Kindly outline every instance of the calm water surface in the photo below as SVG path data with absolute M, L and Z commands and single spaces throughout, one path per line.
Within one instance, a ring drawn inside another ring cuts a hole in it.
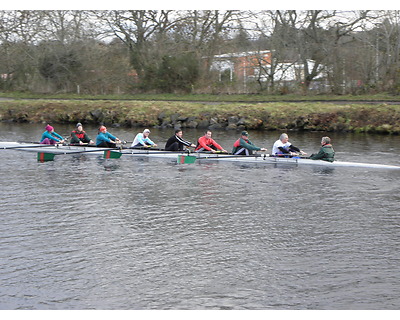
M 105 160 L 95 155 L 57 156 L 53 162 L 37 163 L 35 153 L 0 150 L 1 186 L 0 237 L 0 309 L 398 309 L 400 305 L 400 171 L 353 168 L 326 169 L 315 167 L 238 165 L 227 163 L 197 163 L 190 165 L 178 165 L 170 160 L 123 158 L 116 160 Z M 365 135 L 331 135 L 338 158 L 342 160 L 400 165 L 400 137 Z M 2 123 L 0 127 L 0 141 L 37 141 L 43 131 L 42 125 L 13 125 Z M 292 143 L 310 153 L 318 151 L 321 133 L 289 133 Z M 250 139 L 257 144 L 271 149 L 280 132 L 252 133 Z M 215 130 L 214 138 L 229 150 L 237 137 L 237 132 Z M 152 130 L 151 137 L 163 147 L 172 130 Z M 132 141 L 136 129 L 109 129 L 122 139 Z M 186 130 L 184 136 L 191 141 L 202 135 L 202 130 Z M 65 126 L 55 126 L 58 133 L 66 134 L 72 128 Z M 95 138 L 95 127 L 86 127 L 88 133 Z

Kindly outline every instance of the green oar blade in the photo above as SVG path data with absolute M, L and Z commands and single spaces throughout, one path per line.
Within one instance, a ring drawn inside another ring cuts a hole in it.
M 178 163 L 183 164 L 191 164 L 195 162 L 196 158 L 195 156 L 185 155 L 178 155 Z
M 52 153 L 48 153 L 40 152 L 42 153 L 38 153 L 37 156 L 38 161 L 43 162 L 49 161 L 53 161 L 55 156 L 56 155 Z
M 107 150 L 108 151 L 104 151 L 104 158 L 107 159 L 119 159 L 121 157 L 122 153 L 117 151 Z

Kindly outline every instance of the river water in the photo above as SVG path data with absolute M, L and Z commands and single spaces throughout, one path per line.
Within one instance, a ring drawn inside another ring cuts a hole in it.
M 57 155 L 54 162 L 38 163 L 34 153 L 0 149 L 1 187 L 0 242 L 0 309 L 164 309 L 398 309 L 400 305 L 400 171 L 359 168 L 330 168 L 263 165 L 238 165 L 230 163 L 200 163 L 180 165 L 165 159 L 140 159 L 129 157 L 105 160 L 95 155 Z M 339 160 L 391 164 L 399 165 L 400 136 L 331 134 L 334 146 Z M 0 141 L 37 141 L 43 131 L 43 125 L 1 123 L 0 128 Z M 289 133 L 292 143 L 309 153 L 318 151 L 322 133 L 294 133 Z M 270 149 L 281 132 L 250 132 L 252 142 Z M 238 134 L 233 131 L 215 131 L 213 137 L 229 151 Z M 152 129 L 151 138 L 162 146 L 173 131 Z M 110 128 L 110 132 L 125 140 L 133 140 L 135 129 Z M 192 141 L 203 134 L 201 130 L 185 130 L 184 137 Z M 56 131 L 65 135 L 72 128 L 58 125 Z M 86 127 L 88 132 L 94 139 L 96 131 L 94 127 Z

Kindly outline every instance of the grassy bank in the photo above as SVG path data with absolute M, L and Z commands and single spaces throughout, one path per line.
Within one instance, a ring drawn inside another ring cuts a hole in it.
M 161 101 L 116 100 L 33 100 L 0 100 L 0 121 L 47 123 L 74 123 L 79 122 L 97 124 L 146 127 L 167 127 L 229 129 L 285 130 L 302 130 L 364 132 L 370 132 L 396 134 L 400 134 L 400 105 L 390 105 L 383 103 L 375 105 L 359 103 L 355 104 L 349 103 L 343 104 L 311 101 L 299 103 L 289 102 L 251 103 L 242 102 L 222 103 L 216 102 Z
M 384 93 L 373 95 L 290 95 L 292 94 L 284 95 L 242 94 L 223 95 L 201 94 L 189 94 L 185 95 L 171 94 L 125 94 L 105 95 L 63 94 L 39 94 L 24 92 L 9 92 L 5 93 L 0 92 L 0 98 L 25 99 L 39 99 L 94 100 L 130 100 L 153 101 L 194 101 L 217 102 L 251 102 L 277 101 L 352 101 L 396 101 L 400 102 L 400 95 L 392 95 Z

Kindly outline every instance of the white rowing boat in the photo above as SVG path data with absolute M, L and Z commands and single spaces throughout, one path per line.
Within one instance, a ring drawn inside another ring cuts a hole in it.
M 330 162 L 319 160 L 313 160 L 305 158 L 297 157 L 288 158 L 271 156 L 267 154 L 258 154 L 250 156 L 233 155 L 225 154 L 200 153 L 190 152 L 178 152 L 149 149 L 123 149 L 103 148 L 84 146 L 55 146 L 43 145 L 32 143 L 6 142 L 0 142 L 0 149 L 13 149 L 22 151 L 35 152 L 39 154 L 54 154 L 52 155 L 89 153 L 95 155 L 103 155 L 107 158 L 118 158 L 123 155 L 127 156 L 176 159 L 181 163 L 191 163 L 195 161 L 223 161 L 246 164 L 265 164 L 288 165 L 308 165 L 330 167 L 352 167 L 382 169 L 400 169 L 400 166 L 392 165 L 338 161 Z
M 400 169 L 400 166 L 367 163 L 353 162 L 337 161 L 331 162 L 320 160 L 313 160 L 305 158 L 297 157 L 288 158 L 271 156 L 267 154 L 260 154 L 262 155 L 250 156 L 240 156 L 236 157 L 232 156 L 212 156 L 200 157 L 200 159 L 210 160 L 225 161 L 229 161 L 239 163 L 273 164 L 282 165 L 310 165 L 314 166 L 335 167 L 357 167 L 364 168 L 387 169 Z
M 181 152 L 170 153 L 163 151 L 129 149 L 131 150 L 122 150 L 122 153 L 142 157 L 176 158 L 178 156 L 194 157 L 200 161 L 224 161 L 239 163 L 265 164 L 290 165 L 309 165 L 331 167 L 357 167 L 383 169 L 400 169 L 400 166 L 379 164 L 339 161 L 329 162 L 321 160 L 314 160 L 298 157 L 293 157 L 289 158 L 272 156 L 267 154 L 259 154 L 248 156 L 223 154 L 201 153 L 191 152 L 193 153 Z

